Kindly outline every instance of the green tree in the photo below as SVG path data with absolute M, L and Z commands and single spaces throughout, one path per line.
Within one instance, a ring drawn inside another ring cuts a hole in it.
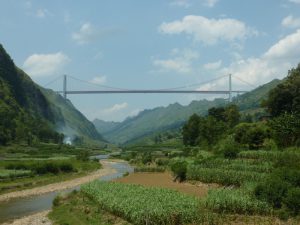
M 274 117 L 278 116 L 282 114 L 287 113 L 299 114 L 300 112 L 300 63 L 297 68 L 289 70 L 287 78 L 284 81 L 284 82 L 280 84 L 275 88 L 270 91 L 268 98 L 263 104 L 263 105 L 267 107 L 268 112 Z
M 202 118 L 196 114 L 193 114 L 189 119 L 187 123 L 183 126 L 182 134 L 183 136 L 183 141 L 184 145 L 189 145 L 194 146 L 198 143 L 196 141 L 199 135 L 199 125 Z

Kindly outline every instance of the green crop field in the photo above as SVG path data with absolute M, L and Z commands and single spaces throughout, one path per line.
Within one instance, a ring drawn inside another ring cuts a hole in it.
M 138 185 L 114 183 L 106 182 L 96 181 L 82 186 L 81 190 L 91 198 L 98 202 L 102 209 L 106 210 L 125 219 L 134 224 L 163 225 L 184 224 L 195 221 L 199 213 L 199 202 L 196 198 L 182 194 L 173 190 L 157 188 L 148 188 Z

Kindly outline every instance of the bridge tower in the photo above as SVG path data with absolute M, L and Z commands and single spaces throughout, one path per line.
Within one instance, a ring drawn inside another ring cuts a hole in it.
M 66 94 L 67 90 L 67 75 L 64 75 L 63 78 L 63 96 L 65 100 L 67 97 L 67 92 Z
M 229 102 L 232 102 L 232 74 L 229 74 Z

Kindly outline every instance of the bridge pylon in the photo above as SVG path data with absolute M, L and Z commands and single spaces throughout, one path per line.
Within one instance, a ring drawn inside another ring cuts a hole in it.
M 64 75 L 63 78 L 63 96 L 65 100 L 67 97 L 67 75 Z

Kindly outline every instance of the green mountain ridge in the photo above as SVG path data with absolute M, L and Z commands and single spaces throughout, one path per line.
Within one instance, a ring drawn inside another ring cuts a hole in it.
M 50 90 L 45 89 L 34 83 L 28 75 L 16 66 L 1 44 L 0 45 L 0 132 L 0 145 L 10 141 L 18 141 L 18 139 L 26 140 L 32 135 L 39 138 L 50 139 L 60 138 L 55 131 L 62 133 L 66 136 L 76 137 L 74 136 L 82 137 L 88 140 L 100 141 L 104 140 L 95 128 L 93 124 L 89 121 L 74 107 L 70 101 L 66 100 L 56 93 Z
M 98 132 L 93 124 L 79 111 L 78 111 L 68 99 L 65 99 L 60 95 L 49 89 L 40 88 L 42 92 L 45 96 L 50 104 L 52 109 L 54 112 L 55 118 L 60 118 L 60 120 L 55 123 L 55 129 L 60 132 L 70 137 L 81 136 L 94 140 L 98 140 L 105 141 L 102 137 Z
M 196 113 L 202 115 L 206 114 L 208 109 L 212 107 L 217 107 L 226 105 L 229 102 L 225 99 L 220 99 L 193 101 L 187 106 L 183 106 L 178 103 L 171 104 L 166 107 L 159 107 L 149 110 L 145 110 L 139 113 L 137 116 L 128 118 L 119 123 L 102 121 L 99 123 L 100 120 L 94 120 L 94 123 L 98 131 L 102 133 L 105 139 L 113 143 L 122 144 L 128 144 L 134 142 L 138 142 L 139 140 L 152 135 L 157 132 L 172 130 L 180 128 L 185 121 L 193 114 Z M 237 104 L 242 112 L 247 113 L 251 113 L 257 110 L 261 110 L 260 105 L 261 101 L 267 97 L 269 91 L 280 83 L 282 81 L 276 79 L 251 91 L 233 98 L 232 104 Z

